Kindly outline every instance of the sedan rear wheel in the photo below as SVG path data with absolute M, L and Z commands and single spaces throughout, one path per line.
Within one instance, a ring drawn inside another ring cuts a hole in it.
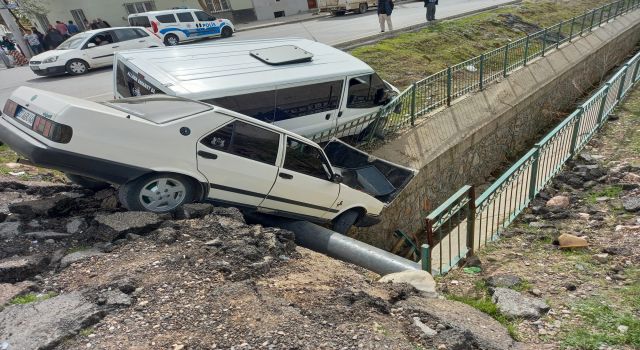
M 124 185 L 119 190 L 119 198 L 123 206 L 129 210 L 138 211 L 149 211 L 159 213 L 171 212 L 184 204 L 194 201 L 195 188 L 192 181 L 183 175 L 164 173 L 159 173 L 142 177 Z
M 76 59 L 71 59 L 66 65 L 66 70 L 69 74 L 74 75 L 80 75 L 86 73 L 88 70 L 88 66 L 86 62 L 82 60 Z

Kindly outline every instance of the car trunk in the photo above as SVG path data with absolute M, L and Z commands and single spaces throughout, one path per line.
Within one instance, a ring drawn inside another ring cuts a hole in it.
M 325 145 L 324 150 L 330 162 L 342 175 L 344 184 L 373 196 L 386 204 L 390 204 L 417 174 L 417 170 L 398 165 L 372 156 L 345 143 L 337 139 L 333 139 Z

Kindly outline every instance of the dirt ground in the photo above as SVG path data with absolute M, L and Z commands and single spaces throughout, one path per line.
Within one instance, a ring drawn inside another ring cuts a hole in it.
M 487 277 L 499 274 L 515 275 L 521 279 L 515 288 L 528 294 L 543 297 L 549 304 L 552 310 L 539 321 L 517 320 L 511 323 L 517 339 L 533 345 L 531 349 L 640 349 L 640 217 L 637 212 L 626 210 L 623 206 L 624 201 L 638 196 L 640 175 L 640 91 L 636 90 L 576 160 L 571 163 L 512 226 L 502 233 L 502 238 L 479 252 L 482 272 L 478 273 L 458 269 L 440 280 L 442 290 L 451 297 L 472 304 L 481 303 L 488 298 Z M 582 237 L 588 241 L 588 248 L 563 250 L 557 245 L 558 236 L 567 233 Z M 546 200 L 557 195 L 564 195 L 570 198 L 570 204 L 565 210 L 549 212 L 545 209 Z M 602 170 L 606 175 L 589 182 L 579 176 L 585 174 L 579 169 L 586 165 L 591 169 Z

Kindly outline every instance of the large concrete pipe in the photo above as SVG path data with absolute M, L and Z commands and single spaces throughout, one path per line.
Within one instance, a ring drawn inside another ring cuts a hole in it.
M 269 226 L 274 226 L 289 230 L 295 233 L 295 241 L 298 245 L 346 262 L 353 264 L 382 275 L 410 270 L 420 270 L 421 266 L 417 263 L 359 241 L 306 221 L 296 221 L 265 215 L 254 215 L 249 220 Z

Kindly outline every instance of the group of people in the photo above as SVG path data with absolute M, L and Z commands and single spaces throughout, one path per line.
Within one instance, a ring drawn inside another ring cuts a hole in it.
M 49 24 L 45 33 L 40 32 L 35 26 L 24 31 L 23 37 L 34 55 L 57 48 L 62 42 L 81 31 L 79 27 L 70 19 L 67 23 L 60 21 L 56 21 L 55 25 Z M 10 39 L 6 36 L 3 36 L 0 45 L 13 59 L 13 64 L 19 66 L 27 64 L 28 61 L 24 54 L 20 51 L 15 42 Z M 109 23 L 99 18 L 90 21 L 84 20 L 84 27 L 93 29 L 106 28 L 111 27 Z
M 378 0 L 377 10 L 381 32 L 385 32 L 385 22 L 389 29 L 389 30 L 393 30 L 393 27 L 391 19 L 391 15 L 393 11 L 394 7 L 393 0 Z M 434 21 L 435 17 L 436 5 L 438 5 L 438 0 L 424 0 L 424 6 L 426 9 L 426 19 L 429 23 L 429 21 Z

